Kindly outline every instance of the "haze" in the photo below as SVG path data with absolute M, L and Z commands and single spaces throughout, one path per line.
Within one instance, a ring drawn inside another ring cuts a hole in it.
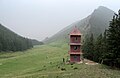
M 83 0 L 0 0 L 0 23 L 2 24 L 13 31 L 22 36 L 34 39 L 41 40 L 45 39 L 46 37 L 50 37 L 65 27 L 76 21 L 80 20 L 84 18 L 90 14 L 94 11 L 94 9 L 98 8 L 100 6 L 104 6 L 116 12 L 120 9 L 120 0 Z

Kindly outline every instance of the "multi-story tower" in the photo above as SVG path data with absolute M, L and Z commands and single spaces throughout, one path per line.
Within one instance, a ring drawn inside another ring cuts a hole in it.
M 71 31 L 69 35 L 70 37 L 70 44 L 69 42 L 70 50 L 69 52 L 70 56 L 70 62 L 80 62 L 81 60 L 81 53 L 82 55 L 81 48 L 81 35 L 82 35 L 77 27 L 75 25 L 75 28 Z

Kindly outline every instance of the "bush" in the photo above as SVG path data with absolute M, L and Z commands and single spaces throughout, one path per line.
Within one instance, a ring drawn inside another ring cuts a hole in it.
M 74 70 L 75 70 L 79 68 L 75 67 Z
M 70 67 L 73 68 L 73 66 Z
M 58 70 L 60 67 L 61 66 L 58 66 Z
M 62 71 L 66 71 L 66 69 L 65 68 L 61 68 Z

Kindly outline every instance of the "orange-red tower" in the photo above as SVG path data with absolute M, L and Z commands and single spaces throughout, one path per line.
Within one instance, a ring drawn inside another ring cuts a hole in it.
M 82 55 L 81 48 L 81 35 L 82 35 L 77 27 L 75 25 L 75 28 L 71 31 L 69 35 L 70 37 L 70 44 L 69 42 L 70 50 L 69 52 L 70 56 L 70 62 L 80 62 L 81 60 L 81 53 Z

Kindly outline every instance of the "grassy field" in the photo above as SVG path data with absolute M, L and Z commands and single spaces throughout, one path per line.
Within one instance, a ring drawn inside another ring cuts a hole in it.
M 63 46 L 57 45 L 57 47 L 54 43 L 52 44 L 40 46 L 37 46 L 32 49 L 31 49 L 27 51 L 22 52 L 18 52 L 12 53 L 13 52 L 5 53 L 0 53 L 0 78 L 120 78 L 120 70 L 114 70 L 109 68 L 109 67 L 102 65 L 99 64 L 95 65 L 87 65 L 83 63 L 81 64 L 63 64 L 62 61 L 63 58 L 67 59 L 68 57 L 68 46 L 67 44 L 61 45 Z

